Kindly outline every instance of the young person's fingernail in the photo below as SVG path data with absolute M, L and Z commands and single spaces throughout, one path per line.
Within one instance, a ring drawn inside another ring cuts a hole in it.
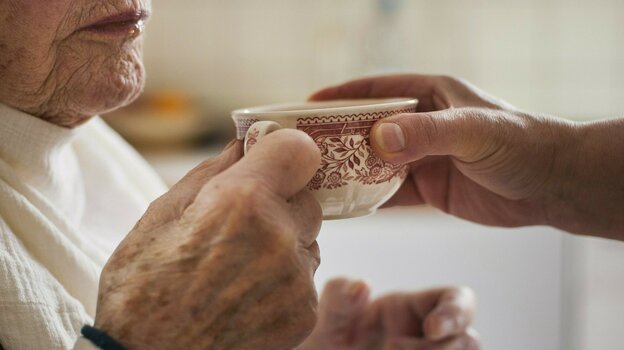
M 378 126 L 375 132 L 375 140 L 381 149 L 386 152 L 391 153 L 395 153 L 404 150 L 406 145 L 405 136 L 401 128 L 398 124 L 389 122 L 387 123 L 383 123 Z

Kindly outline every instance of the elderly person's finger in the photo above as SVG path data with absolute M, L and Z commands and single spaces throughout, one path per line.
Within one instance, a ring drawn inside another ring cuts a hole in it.
M 504 143 L 508 144 L 514 141 L 512 137 L 515 132 L 522 133 L 525 127 L 520 120 L 506 119 L 503 127 L 500 112 L 494 113 L 484 109 L 459 108 L 435 112 L 401 114 L 382 119 L 375 124 L 371 132 L 372 145 L 377 154 L 383 159 L 396 163 L 406 163 L 416 161 L 428 156 L 452 156 L 464 162 L 473 162 L 484 158 L 494 152 Z
M 221 154 L 213 158 L 207 159 L 188 172 L 179 182 L 175 184 L 172 188 L 178 195 L 183 196 L 186 194 L 193 198 L 206 183 L 216 175 L 224 171 L 242 158 L 243 154 L 242 141 L 236 140 L 231 140 L 224 148 Z
M 217 174 L 225 170 L 242 158 L 243 154 L 242 141 L 238 140 L 231 140 L 224 148 L 220 154 L 213 158 L 207 159 L 188 172 L 178 183 L 185 187 L 199 185 L 200 187 Z
M 439 341 L 435 341 L 418 338 L 399 338 L 390 340 L 384 348 L 384 350 L 480 350 L 480 338 L 477 332 L 472 329 L 470 329 L 463 333 L 453 337 Z
M 215 157 L 205 160 L 189 172 L 167 192 L 157 199 L 151 204 L 151 208 L 160 212 L 160 216 L 156 218 L 145 216 L 141 219 L 140 224 L 143 225 L 159 224 L 161 220 L 170 220 L 181 216 L 186 208 L 191 205 L 202 188 L 206 183 L 216 175 L 226 170 L 240 159 L 243 154 L 241 141 L 234 140 L 227 144 L 222 153 Z
M 478 335 L 469 326 L 473 318 L 475 305 L 473 292 L 466 288 L 440 288 L 408 293 L 392 293 L 371 301 L 369 287 L 363 282 L 341 278 L 333 280 L 327 284 L 320 299 L 318 321 L 312 334 L 302 345 L 301 350 L 330 349 L 441 349 L 479 349 Z
M 288 200 L 289 211 L 292 219 L 296 222 L 297 235 L 303 247 L 307 248 L 314 244 L 320 231 L 323 216 L 322 209 L 317 199 L 308 191 L 302 191 L 297 194 Z
M 320 152 L 314 141 L 306 134 L 297 130 L 283 129 L 274 132 L 260 139 L 249 151 L 243 159 L 234 165 L 227 171 L 219 175 L 219 181 L 230 181 L 234 179 L 240 183 L 254 182 L 287 199 L 302 190 L 312 177 L 320 165 Z
M 319 303 L 319 319 L 317 327 L 320 331 L 336 334 L 348 334 L 348 328 L 353 327 L 353 323 L 357 321 L 367 303 L 368 303 L 371 291 L 369 286 L 363 280 L 351 280 L 344 278 L 337 278 L 328 282 L 324 288 Z
M 475 293 L 469 288 L 463 287 L 449 289 L 442 291 L 434 308 L 428 312 L 423 324 L 423 331 L 426 338 L 432 340 L 439 340 L 464 333 L 470 326 L 474 318 L 477 306 Z
M 284 211 L 289 216 L 281 220 L 293 222 L 292 229 L 300 243 L 301 256 L 305 259 L 304 261 L 310 268 L 311 276 L 313 276 L 319 266 L 321 261 L 320 254 L 320 249 L 316 239 L 320 231 L 322 220 L 322 210 L 319 203 L 309 191 L 301 191 L 282 204 L 286 207 Z
M 328 282 L 325 286 L 321 295 L 318 306 L 318 319 L 315 327 L 312 333 L 308 338 L 298 349 L 302 350 L 335 349 L 351 348 L 355 349 L 364 348 L 354 344 L 353 336 L 356 331 L 357 324 L 361 322 L 364 314 L 369 303 L 370 290 L 367 284 L 360 280 L 352 280 L 345 278 L 335 278 Z

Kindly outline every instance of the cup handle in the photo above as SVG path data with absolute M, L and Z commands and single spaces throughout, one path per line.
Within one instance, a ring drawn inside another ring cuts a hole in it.
M 271 121 L 258 121 L 251 125 L 247 131 L 245 135 L 244 142 L 244 154 L 246 154 L 253 145 L 261 138 L 273 132 L 282 128 L 282 127 L 279 123 Z

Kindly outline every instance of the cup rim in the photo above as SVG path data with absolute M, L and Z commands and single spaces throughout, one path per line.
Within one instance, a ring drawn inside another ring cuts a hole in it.
M 418 100 L 414 98 L 386 98 L 374 99 L 366 98 L 364 99 L 347 99 L 327 101 L 320 101 L 289 103 L 275 104 L 245 108 L 235 110 L 231 112 L 232 117 L 244 117 L 248 116 L 261 117 L 280 117 L 299 116 L 325 114 L 349 114 L 367 112 L 404 107 L 417 106 Z

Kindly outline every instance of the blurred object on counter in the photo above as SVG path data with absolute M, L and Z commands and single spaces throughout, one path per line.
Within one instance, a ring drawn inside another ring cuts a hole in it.
M 211 131 L 206 109 L 199 100 L 182 91 L 174 90 L 158 90 L 144 93 L 138 100 L 126 107 L 104 116 L 105 121 L 131 143 L 139 148 L 155 148 L 186 147 L 194 145 L 210 136 Z

